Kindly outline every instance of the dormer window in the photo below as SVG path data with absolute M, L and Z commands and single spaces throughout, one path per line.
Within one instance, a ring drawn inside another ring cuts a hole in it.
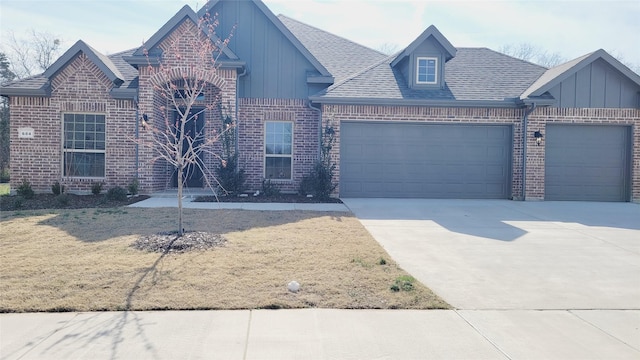
M 438 67 L 437 62 L 438 59 L 435 57 L 418 57 L 416 65 L 417 65 L 416 74 L 416 84 L 437 84 L 437 71 Z

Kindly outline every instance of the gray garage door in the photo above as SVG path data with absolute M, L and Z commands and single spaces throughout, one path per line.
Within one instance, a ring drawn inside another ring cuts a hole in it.
M 341 128 L 340 196 L 345 197 L 393 197 L 446 198 L 492 198 L 503 199 L 510 197 L 512 126 L 472 125 L 436 125 L 418 124 L 343 122 Z
M 627 201 L 629 197 L 630 171 L 630 127 L 620 126 L 552 125 L 548 125 L 546 129 L 545 180 L 545 199 L 550 200 L 616 201 Z

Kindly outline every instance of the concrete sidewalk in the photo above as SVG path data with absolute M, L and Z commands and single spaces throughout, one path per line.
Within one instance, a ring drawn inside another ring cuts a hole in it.
M 82 313 L 0 314 L 0 359 L 268 359 L 572 359 L 638 359 L 640 355 L 640 340 L 611 333 L 609 328 L 635 327 L 640 316 L 640 311 L 609 311 L 618 323 L 614 325 L 601 320 L 595 311 L 545 311 L 357 310 L 302 309 L 298 310 L 120 312 Z
M 240 202 L 194 202 L 194 197 L 183 197 L 183 208 L 202 209 L 230 209 L 251 210 L 274 211 L 291 211 L 295 210 L 333 212 L 346 212 L 350 211 L 344 204 L 340 203 L 252 203 L 248 202 L 244 203 Z M 155 208 L 170 207 L 176 207 L 178 206 L 176 197 L 154 196 L 148 199 L 129 205 L 131 207 Z

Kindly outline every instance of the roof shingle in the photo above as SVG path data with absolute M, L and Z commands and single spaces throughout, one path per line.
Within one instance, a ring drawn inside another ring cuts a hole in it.
M 547 69 L 485 48 L 458 48 L 456 57 L 445 64 L 445 87 L 441 89 L 411 89 L 402 74 L 390 64 L 394 57 L 390 57 L 367 69 L 331 86 L 324 94 L 319 94 L 319 98 L 345 98 L 407 100 L 419 100 L 498 101 L 516 98 Z
M 345 78 L 382 59 L 388 56 L 377 51 L 325 31 L 303 23 L 282 15 L 277 15 L 278 19 L 286 26 L 293 35 L 297 37 L 300 41 L 309 51 L 335 78 L 335 82 L 339 82 Z

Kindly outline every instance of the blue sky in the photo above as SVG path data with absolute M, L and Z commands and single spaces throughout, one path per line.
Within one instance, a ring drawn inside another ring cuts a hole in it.
M 445 1 L 415 0 L 411 1 L 343 0 L 263 0 L 275 14 L 282 14 L 370 47 L 377 48 L 384 44 L 395 44 L 399 49 L 406 46 L 430 25 L 434 24 L 455 47 L 488 47 L 496 50 L 504 45 L 525 42 L 571 59 L 602 48 L 630 63 L 640 66 L 640 0 L 505 0 L 499 1 L 475 0 L 451 0 Z M 0 0 L 0 48 L 4 50 L 9 30 L 19 36 L 33 27 L 55 34 L 63 38 L 65 49 L 81 39 L 99 51 L 109 54 L 139 46 L 156 31 L 186 3 L 195 9 L 200 8 L 206 1 L 200 0 Z

